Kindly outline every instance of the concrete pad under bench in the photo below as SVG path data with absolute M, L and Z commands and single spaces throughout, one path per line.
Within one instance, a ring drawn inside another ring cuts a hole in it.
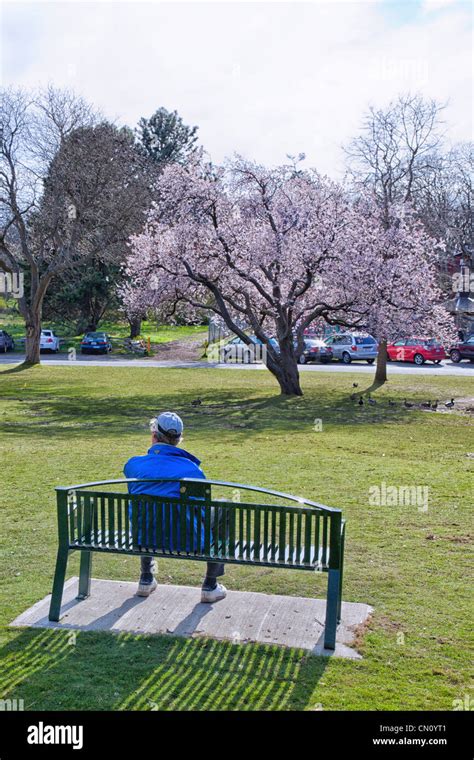
M 338 626 L 335 651 L 324 649 L 323 644 L 326 600 L 228 590 L 226 598 L 214 604 L 200 603 L 200 588 L 161 584 L 147 599 L 136 596 L 137 583 L 96 579 L 92 579 L 91 594 L 86 600 L 77 600 L 78 578 L 74 577 L 65 582 L 60 622 L 51 622 L 47 619 L 51 594 L 35 604 L 15 619 L 11 626 L 136 633 L 141 634 L 163 634 L 191 637 L 199 636 L 242 643 L 255 642 L 305 649 L 316 655 L 329 655 L 360 659 L 360 654 L 349 646 L 354 640 L 355 627 L 365 622 L 373 610 L 367 604 L 342 602 L 341 622 Z

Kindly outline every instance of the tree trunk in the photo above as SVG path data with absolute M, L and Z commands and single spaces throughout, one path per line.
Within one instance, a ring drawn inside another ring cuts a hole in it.
M 74 333 L 76 337 L 77 336 L 81 335 L 85 332 L 87 331 L 87 323 L 83 316 L 82 316 L 77 320 Z
M 267 355 L 267 367 L 276 378 L 280 386 L 281 394 L 289 396 L 302 396 L 303 394 L 300 384 L 300 380 L 298 366 L 292 345 L 286 343 L 282 341 L 280 344 L 280 353 L 277 360 L 273 360 L 271 356 Z
M 37 310 L 29 309 L 26 324 L 26 330 L 25 361 L 26 364 L 40 364 L 40 347 L 41 325 L 41 311 Z
M 380 384 L 384 384 L 387 380 L 387 340 L 388 339 L 384 338 L 379 341 L 378 353 L 375 376 L 375 383 Z
M 141 328 L 141 324 L 142 320 L 141 317 L 135 317 L 131 318 L 127 318 L 130 326 L 130 338 L 132 339 L 137 338 L 140 334 Z

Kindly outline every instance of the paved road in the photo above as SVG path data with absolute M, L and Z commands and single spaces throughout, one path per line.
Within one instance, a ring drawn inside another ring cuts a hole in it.
M 139 367 L 154 368 L 158 367 L 179 368 L 201 368 L 231 370 L 239 369 L 248 370 L 265 370 L 264 364 L 217 364 L 204 361 L 189 362 L 177 361 L 160 361 L 152 359 L 122 359 L 111 356 L 104 356 L 99 358 L 91 356 L 83 356 L 73 361 L 68 359 L 67 355 L 60 356 L 43 354 L 41 358 L 41 363 L 56 366 L 92 366 Z M 438 365 L 428 363 L 420 367 L 406 363 L 389 363 L 389 374 L 457 376 L 462 377 L 474 377 L 474 364 L 465 361 L 458 364 L 454 364 L 448 360 Z M 346 365 L 336 362 L 326 365 L 319 364 L 305 365 L 300 365 L 300 370 L 304 372 L 328 372 L 374 374 L 374 367 L 363 363 L 353 363 Z M 17 353 L 0 355 L 0 364 L 19 364 L 24 357 Z

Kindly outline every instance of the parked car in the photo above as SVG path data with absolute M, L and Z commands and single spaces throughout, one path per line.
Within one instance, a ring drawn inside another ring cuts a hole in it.
M 472 362 L 474 362 L 474 334 L 467 338 L 467 339 L 448 349 L 448 354 L 452 362 L 459 363 L 463 359 L 468 359 Z
M 304 348 L 297 358 L 298 363 L 303 364 L 318 361 L 322 363 L 327 363 L 332 360 L 333 352 L 331 347 L 326 345 L 324 341 L 319 339 L 304 337 Z
M 401 361 L 412 362 L 421 366 L 426 361 L 431 361 L 438 364 L 446 357 L 446 353 L 442 345 L 434 339 L 408 338 L 410 339 L 402 339 L 387 344 L 387 352 L 389 361 Z
M 6 353 L 9 350 L 14 350 L 15 346 L 14 340 L 10 334 L 4 330 L 0 330 L 0 352 Z
M 253 336 L 249 336 L 254 345 L 249 345 L 243 342 L 238 335 L 220 348 L 220 361 L 223 362 L 253 363 L 259 361 L 263 361 L 265 348 L 261 340 Z M 272 337 L 270 341 L 271 346 L 278 352 L 279 350 L 278 342 Z
M 81 342 L 81 354 L 92 353 L 101 353 L 106 354 L 112 351 L 112 345 L 109 336 L 104 332 L 87 332 Z
M 54 334 L 52 330 L 42 329 L 40 339 L 40 351 L 47 350 L 56 353 L 59 351 L 59 338 Z
M 367 334 L 353 333 L 340 333 L 329 337 L 325 340 L 325 344 L 332 349 L 333 358 L 341 361 L 346 364 L 350 363 L 354 360 L 364 360 L 371 364 L 375 361 L 378 353 L 378 344 L 376 340 L 373 336 Z

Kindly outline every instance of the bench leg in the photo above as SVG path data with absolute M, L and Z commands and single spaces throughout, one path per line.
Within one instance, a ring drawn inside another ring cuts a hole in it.
M 59 622 L 61 604 L 68 557 L 68 550 L 59 549 L 57 554 L 57 558 L 49 613 L 49 621 Z
M 339 624 L 341 620 L 341 616 L 342 594 L 342 570 L 341 572 L 339 582 L 338 598 L 337 613 L 337 624 Z
M 336 633 L 339 602 L 340 580 L 340 570 L 329 570 L 326 612 L 324 643 L 325 648 L 334 650 L 336 645 Z
M 91 572 L 92 552 L 86 551 L 81 551 L 80 566 L 79 589 L 77 599 L 82 600 L 86 598 L 90 595 Z
M 339 590 L 338 603 L 337 622 L 339 625 L 341 618 L 342 592 L 343 583 L 344 565 L 344 554 L 345 532 L 345 524 L 343 527 L 341 538 L 341 558 L 340 569 Z

